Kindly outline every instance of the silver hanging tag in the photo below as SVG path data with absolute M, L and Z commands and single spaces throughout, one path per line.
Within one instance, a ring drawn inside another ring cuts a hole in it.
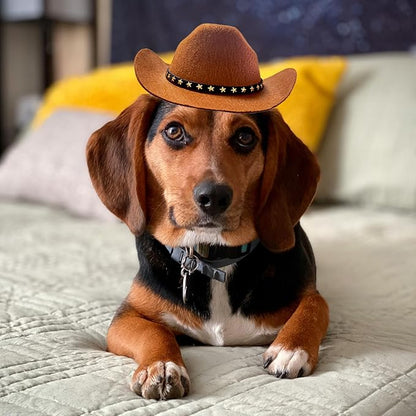
M 193 247 L 187 247 L 186 252 L 183 256 L 181 262 L 182 289 L 182 295 L 183 303 L 186 303 L 187 291 L 187 284 L 188 278 L 197 268 L 198 264 L 198 260 L 194 253 Z
M 184 305 L 186 303 L 187 287 L 187 280 L 189 273 L 185 270 L 181 270 L 182 282 L 182 297 Z

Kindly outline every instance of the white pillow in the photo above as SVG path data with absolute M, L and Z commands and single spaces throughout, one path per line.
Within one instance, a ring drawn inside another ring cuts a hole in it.
M 113 114 L 79 110 L 60 110 L 55 112 L 38 128 L 27 132 L 5 155 L 0 165 L 0 198 L 6 199 L 35 201 L 62 207 L 77 215 L 108 220 L 116 219 L 103 205 L 96 194 L 91 183 L 86 163 L 85 150 L 87 141 L 92 132 L 114 118 Z
M 318 201 L 334 201 L 367 204 L 368 205 L 416 210 L 416 56 L 406 53 L 384 53 L 380 54 L 352 56 L 348 58 L 348 66 L 338 90 L 338 96 L 319 153 L 322 175 L 317 197 Z

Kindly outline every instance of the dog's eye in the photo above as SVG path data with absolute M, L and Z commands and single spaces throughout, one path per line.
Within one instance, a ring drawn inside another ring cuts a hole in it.
M 168 139 L 176 141 L 176 140 L 180 140 L 182 139 L 184 135 L 184 131 L 183 127 L 178 124 L 174 124 L 168 125 L 164 131 L 164 132 Z
M 184 127 L 180 124 L 175 122 L 167 125 L 163 131 L 162 130 L 162 135 L 168 145 L 175 149 L 179 149 L 183 147 L 190 142 L 190 137 L 187 136 Z
M 258 139 L 252 129 L 248 128 L 249 127 L 245 127 L 238 130 L 231 138 L 230 143 L 234 150 L 239 153 L 248 153 L 252 151 L 255 147 L 258 141 Z

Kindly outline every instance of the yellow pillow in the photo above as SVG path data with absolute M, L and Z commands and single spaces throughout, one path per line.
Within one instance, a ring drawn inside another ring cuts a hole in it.
M 331 109 L 334 102 L 336 89 L 346 66 L 346 62 L 344 58 L 338 57 L 302 57 L 289 59 L 280 62 L 261 65 L 260 69 L 262 77 L 266 78 L 283 69 L 289 67 L 295 68 L 298 75 L 294 89 L 290 95 L 278 108 L 285 120 L 292 130 L 313 152 L 317 151 L 326 126 Z
M 325 58 L 311 57 L 300 57 L 260 65 L 261 77 L 266 78 L 283 69 L 289 67 L 296 68 L 298 75 L 297 81 L 293 91 L 287 100 L 278 107 L 284 118 L 293 131 L 312 151 L 316 151 L 325 128 L 334 99 L 335 91 L 346 64 L 344 59 L 340 57 L 329 57 Z M 33 121 L 33 126 L 38 126 L 57 108 L 70 108 L 100 110 L 113 112 L 117 114 L 133 102 L 139 95 L 145 92 L 136 79 L 132 64 L 119 64 L 95 70 L 87 75 L 62 80 L 50 87 L 45 96 L 44 100 Z M 173 53 L 160 55 L 165 62 L 170 62 Z

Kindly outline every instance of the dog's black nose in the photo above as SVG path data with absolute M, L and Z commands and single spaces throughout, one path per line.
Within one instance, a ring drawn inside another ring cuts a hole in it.
M 203 181 L 194 188 L 193 195 L 196 203 L 204 213 L 213 216 L 223 213 L 230 205 L 232 201 L 233 193 L 232 189 L 227 185 L 218 183 L 211 181 Z

